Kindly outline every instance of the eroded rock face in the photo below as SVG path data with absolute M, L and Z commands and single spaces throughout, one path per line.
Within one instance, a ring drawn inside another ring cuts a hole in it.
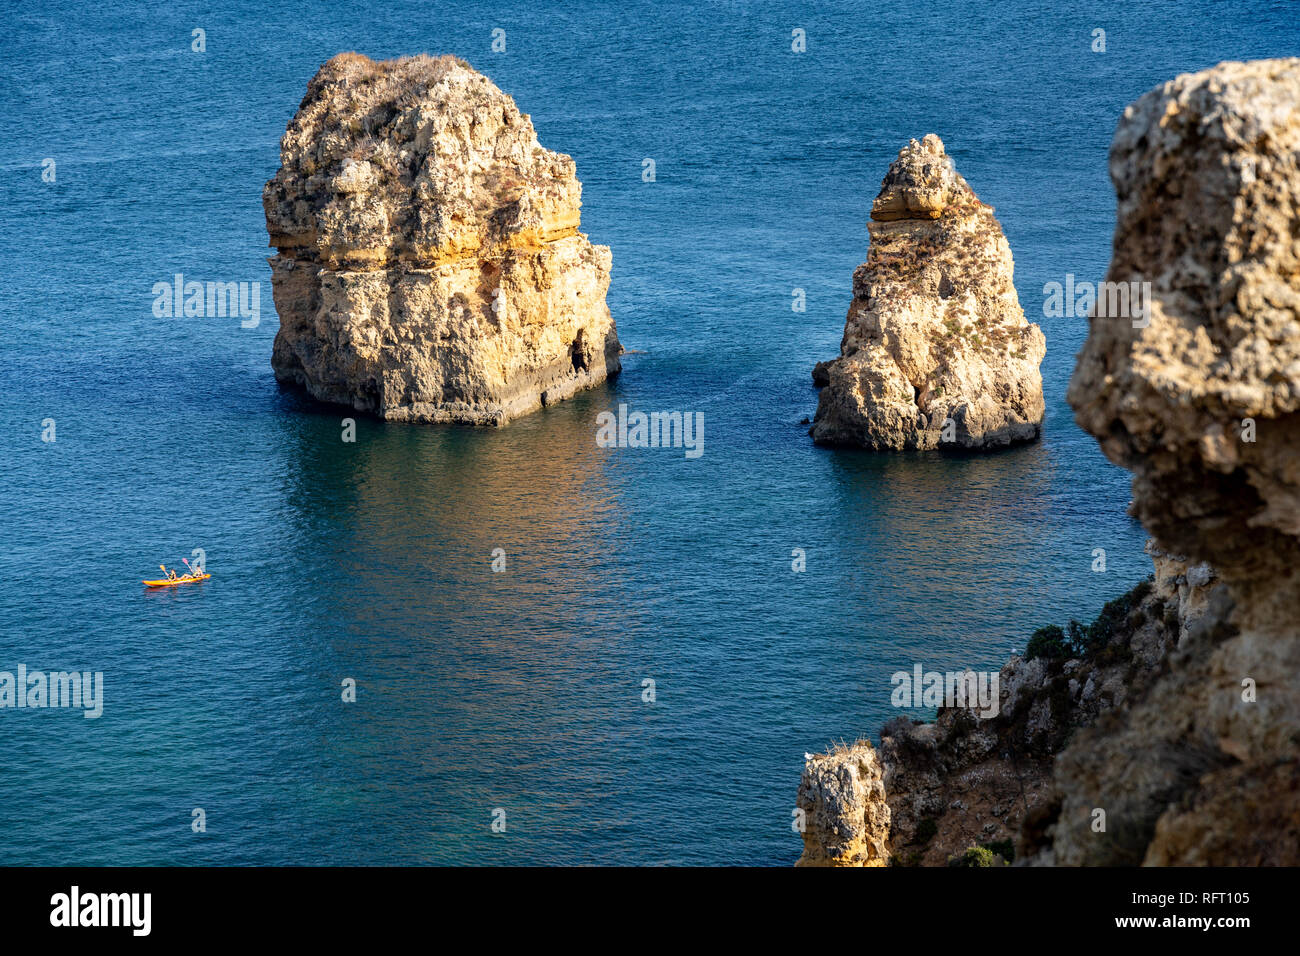
M 1118 198 L 1117 225 L 1108 282 L 1150 282 L 1149 326 L 1119 319 L 1093 319 L 1068 395 L 1080 425 L 1095 436 L 1108 457 L 1133 472 L 1133 509 L 1163 549 L 1210 562 L 1230 583 L 1248 625 L 1293 629 L 1300 600 L 1300 357 L 1300 245 L 1296 242 L 1300 185 L 1300 59 L 1225 64 L 1167 82 L 1126 108 L 1111 147 L 1110 167 Z
M 905 147 L 890 168 L 871 210 L 869 258 L 854 273 L 853 294 L 838 358 L 817 365 L 812 378 L 823 388 L 811 432 L 818 443 L 859 446 L 875 450 L 932 449 L 987 449 L 1037 438 L 1044 411 L 1039 365 L 1046 351 L 1040 328 L 1025 321 L 1012 280 L 1013 262 L 1010 249 L 990 206 L 981 203 L 953 165 L 938 137 L 932 134 Z
M 850 747 L 841 747 L 829 753 L 812 757 L 806 761 L 796 803 L 804 813 L 804 851 L 796 866 L 885 866 L 888 860 L 886 843 L 890 827 L 890 812 L 884 798 L 881 765 L 870 742 L 860 741 Z
M 1224 64 L 1165 83 L 1127 107 L 1112 144 L 1110 165 L 1119 203 L 1110 281 L 1150 281 L 1149 324 L 1094 317 L 1068 395 L 1081 425 L 1097 437 L 1106 455 L 1133 472 L 1133 510 L 1153 534 L 1158 548 L 1211 564 L 1219 576 L 1200 620 L 1191 626 L 1150 691 L 1078 736 L 1057 760 L 1055 783 L 1060 801 L 1038 840 L 1034 862 L 1065 864 L 1300 864 L 1300 843 L 1280 837 L 1296 830 L 1300 807 L 1294 760 L 1300 747 L 1300 365 L 1300 59 Z M 1108 833 L 1093 832 L 1088 817 L 1098 806 L 1108 811 Z
M 389 419 L 497 424 L 562 399 L 619 372 L 621 348 L 605 299 L 612 259 L 607 247 L 594 246 L 579 231 L 580 188 L 572 158 L 540 147 L 530 119 L 495 85 L 457 58 L 420 56 L 380 62 L 347 52 L 329 60 L 314 77 L 281 142 L 281 168 L 263 190 L 267 229 L 278 254 L 270 258 L 275 302 L 281 321 L 271 361 L 278 380 L 302 386 L 317 399 L 343 404 Z
M 1229 863 L 1245 866 L 1295 866 L 1300 836 L 1300 759 L 1291 756 L 1229 768 L 1202 780 L 1186 800 L 1186 805 L 1161 815 L 1143 861 L 1146 866 L 1220 866 Z
M 1191 562 L 1185 556 L 1170 554 L 1158 548 L 1153 540 L 1149 539 L 1146 545 L 1146 552 L 1153 560 L 1155 589 L 1160 596 L 1174 607 L 1180 624 L 1179 639 L 1180 644 L 1187 638 L 1191 626 L 1205 614 L 1217 572 L 1206 562 Z

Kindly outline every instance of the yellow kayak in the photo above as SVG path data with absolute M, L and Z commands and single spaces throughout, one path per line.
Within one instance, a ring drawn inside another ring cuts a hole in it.
M 184 584 L 194 583 L 205 580 L 211 577 L 211 573 L 205 573 L 199 576 L 187 575 L 173 579 L 143 580 L 143 584 L 149 587 L 169 587 Z

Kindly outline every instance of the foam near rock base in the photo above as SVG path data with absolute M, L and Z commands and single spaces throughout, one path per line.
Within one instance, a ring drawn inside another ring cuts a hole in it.
M 330 59 L 315 76 L 281 143 L 282 166 L 263 192 L 267 229 L 278 254 L 270 258 L 275 302 L 281 323 L 271 360 L 278 380 L 303 387 L 314 397 L 396 420 L 501 424 L 618 374 L 622 349 L 605 300 L 612 260 L 608 247 L 594 246 L 578 231 L 581 187 L 571 157 L 541 147 L 530 120 L 497 86 L 457 58 L 420 56 L 380 62 L 347 52 Z

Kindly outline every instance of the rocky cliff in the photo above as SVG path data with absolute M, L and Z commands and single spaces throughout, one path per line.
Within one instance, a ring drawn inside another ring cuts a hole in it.
M 1001 671 L 1002 712 L 985 722 L 961 708 L 942 709 L 933 725 L 894 721 L 882 731 L 880 787 L 890 820 L 888 847 L 891 862 L 935 864 L 982 842 L 1029 865 L 1300 865 L 1300 455 L 1300 74 L 1300 59 L 1220 65 L 1161 85 L 1127 108 L 1114 136 L 1110 163 L 1119 205 L 1109 283 L 1150 282 L 1145 316 L 1094 316 L 1068 394 L 1079 421 L 1111 459 L 1134 473 L 1132 509 L 1152 533 L 1153 582 L 1109 606 L 1092 626 L 1039 630 L 1030 642 L 1031 660 L 1014 659 Z M 840 801 L 850 820 L 881 815 L 882 808 Z
M 1104 712 L 1122 707 L 1149 684 L 1181 637 L 1203 617 L 1214 582 L 1213 572 L 1193 569 L 1190 582 L 1187 565 L 1174 556 L 1160 555 L 1158 575 L 1108 604 L 1091 624 L 1043 627 L 1032 636 L 1024 655 L 1014 657 L 999 671 L 999 712 L 990 718 L 964 706 L 940 707 L 935 721 L 927 723 L 899 717 L 883 726 L 879 754 L 866 741 L 808 760 L 797 800 L 806 817 L 804 865 L 859 865 L 864 858 L 900 865 L 944 865 L 972 847 L 985 847 L 1009 862 L 1025 851 L 1021 832 L 1048 813 L 1056 797 L 1053 781 L 1054 759 L 1081 728 L 1093 725 Z M 864 855 L 859 847 L 882 843 L 884 850 Z
M 817 365 L 812 376 L 822 390 L 810 433 L 818 443 L 859 446 L 875 450 L 928 449 L 985 449 L 1036 439 L 1044 411 L 1039 365 L 1046 351 L 1040 328 L 1025 321 L 1012 280 L 1014 260 L 991 207 L 981 203 L 954 166 L 938 137 L 932 134 L 901 149 L 872 205 L 868 259 L 853 275 L 853 295 L 838 358 Z
M 269 260 L 280 326 L 271 361 L 278 380 L 301 386 L 318 399 L 354 407 L 387 419 L 499 424 L 585 389 L 620 371 L 620 344 L 605 300 L 612 260 L 607 247 L 593 246 L 579 230 L 580 187 L 572 158 L 540 147 L 530 119 L 495 85 L 457 58 L 420 56 L 380 62 L 349 52 L 330 59 L 316 75 L 281 141 L 281 167 L 262 195 L 271 243 L 279 252 Z
M 1158 547 L 1212 565 L 1224 583 L 1210 598 L 1201 627 L 1191 629 L 1150 691 L 1076 738 L 1056 762 L 1057 809 L 1045 820 L 1035 862 L 1070 864 L 1300 864 L 1300 462 L 1300 59 L 1225 64 L 1164 83 L 1127 108 L 1114 136 L 1109 163 L 1117 194 L 1117 224 L 1108 282 L 1150 282 L 1149 313 L 1144 323 L 1093 317 L 1068 395 L 1080 425 L 1095 436 L 1107 456 L 1134 473 L 1132 511 L 1150 530 Z M 1086 820 L 1094 808 L 1104 808 L 1113 824 L 1106 834 L 1093 833 Z

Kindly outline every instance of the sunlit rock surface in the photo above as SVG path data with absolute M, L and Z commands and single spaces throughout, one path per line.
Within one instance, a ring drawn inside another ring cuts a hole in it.
M 1109 280 L 1151 283 L 1149 325 L 1095 317 L 1068 393 L 1080 424 L 1097 438 L 1107 457 L 1133 472 L 1133 509 L 1162 549 L 1213 567 L 1221 582 L 1148 693 L 1076 739 L 1057 761 L 1059 808 L 1038 847 L 1040 861 L 1064 864 L 1300 864 L 1300 790 L 1296 765 L 1300 746 L 1300 242 L 1300 59 L 1227 63 L 1164 83 L 1127 108 L 1114 136 L 1110 164 L 1119 207 Z M 1089 827 L 1089 813 L 1105 808 L 1110 824 L 1104 835 Z
M 839 357 L 814 368 L 814 382 L 823 387 L 811 431 L 815 442 L 880 450 L 927 449 L 989 449 L 1038 438 L 1044 411 L 1039 365 L 1046 351 L 1041 329 L 1025 320 L 1012 280 L 1013 262 L 1010 248 L 990 206 L 983 204 L 956 170 L 938 137 L 932 134 L 903 148 L 890 168 L 872 208 L 868 260 L 857 269 Z
M 274 292 L 281 323 L 271 360 L 278 380 L 301 386 L 317 399 L 351 406 L 386 419 L 500 424 L 598 383 L 619 371 L 621 349 L 606 301 L 612 255 L 579 232 L 580 186 L 571 157 L 542 148 L 529 118 L 495 85 L 457 58 L 420 56 L 381 62 L 347 52 L 331 59 L 317 73 L 281 141 L 281 167 L 264 191 Z
M 806 762 L 796 803 L 804 815 L 804 850 L 796 866 L 885 866 L 888 858 L 886 843 L 889 834 L 890 814 L 884 799 L 881 765 L 870 742 L 860 741 L 849 747 L 840 747 L 827 754 L 810 757 Z

